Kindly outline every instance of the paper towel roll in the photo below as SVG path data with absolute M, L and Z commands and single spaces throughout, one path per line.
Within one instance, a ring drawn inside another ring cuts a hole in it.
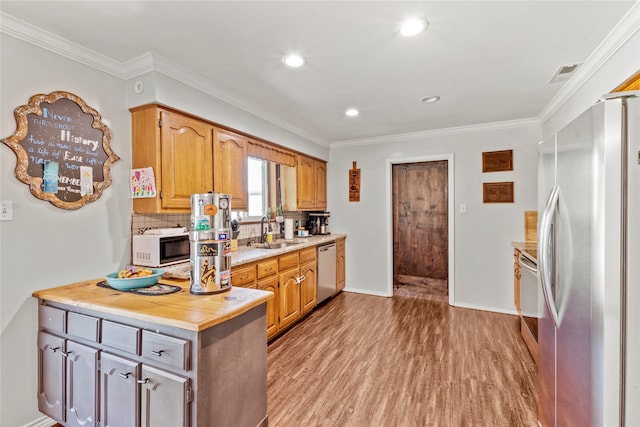
M 284 222 L 285 224 L 284 229 L 284 233 L 285 239 L 290 240 L 288 239 L 293 239 L 293 227 L 294 229 L 293 219 L 287 218 L 286 217 Z

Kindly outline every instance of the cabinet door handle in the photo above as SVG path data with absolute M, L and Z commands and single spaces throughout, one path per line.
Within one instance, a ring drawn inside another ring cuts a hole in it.
M 54 353 L 57 352 L 58 349 L 59 351 L 60 347 L 48 347 L 47 349 L 52 352 Z
M 138 380 L 137 379 L 137 383 L 140 384 L 145 384 L 149 382 L 150 381 L 149 378 L 144 378 L 146 379 Z
M 307 278 L 303 275 L 304 276 L 298 277 L 296 279 L 296 283 L 299 284 Z
M 131 374 L 132 376 L 132 374 L 128 372 L 124 373 L 120 372 L 119 375 L 120 377 L 124 379 L 128 379 Z
M 150 354 L 153 354 L 155 356 L 161 357 L 163 352 L 166 350 L 154 350 L 150 352 L 152 353 Z

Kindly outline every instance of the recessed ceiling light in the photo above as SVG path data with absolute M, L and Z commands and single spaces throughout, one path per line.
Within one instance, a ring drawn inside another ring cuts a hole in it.
M 291 54 L 283 58 L 283 63 L 291 67 L 299 67 L 303 65 L 306 62 L 304 58 L 300 56 L 295 54 Z
M 424 103 L 434 103 L 440 100 L 440 97 L 438 96 L 428 96 L 420 99 Z
M 428 24 L 427 20 L 421 19 L 411 19 L 402 23 L 400 30 L 401 35 L 406 37 L 410 37 L 418 34 L 422 32 L 427 28 Z
M 354 117 L 359 115 L 359 111 L 358 110 L 354 108 L 350 108 L 345 111 L 345 114 L 350 117 Z

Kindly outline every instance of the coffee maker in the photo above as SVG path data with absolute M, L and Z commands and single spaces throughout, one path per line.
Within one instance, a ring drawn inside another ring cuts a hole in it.
M 328 221 L 330 216 L 330 212 L 310 212 L 309 215 L 309 222 L 313 222 L 315 226 L 313 228 L 314 231 L 313 234 L 320 235 L 326 235 L 330 234 L 329 227 L 329 223 Z

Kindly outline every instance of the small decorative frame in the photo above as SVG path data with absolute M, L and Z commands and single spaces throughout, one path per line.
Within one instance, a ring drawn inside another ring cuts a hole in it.
M 352 169 L 349 170 L 349 202 L 360 202 L 360 170 L 356 167 L 357 162 L 354 161 Z
M 488 172 L 511 171 L 513 170 L 513 150 L 501 150 L 503 151 L 483 152 L 482 155 L 482 172 Z
M 110 148 L 111 133 L 98 112 L 74 94 L 62 91 L 56 91 L 47 95 L 41 94 L 31 96 L 28 104 L 16 108 L 14 114 L 17 124 L 15 134 L 0 140 L 15 152 L 17 159 L 14 175 L 22 182 L 28 185 L 32 194 L 39 199 L 46 200 L 59 208 L 71 210 L 79 208 L 101 197 L 103 190 L 111 185 L 110 166 L 120 158 Z M 48 171 L 53 171 L 53 175 L 47 175 L 47 165 L 56 165 Z
M 483 183 L 483 203 L 514 203 L 514 182 L 494 182 L 492 183 Z

